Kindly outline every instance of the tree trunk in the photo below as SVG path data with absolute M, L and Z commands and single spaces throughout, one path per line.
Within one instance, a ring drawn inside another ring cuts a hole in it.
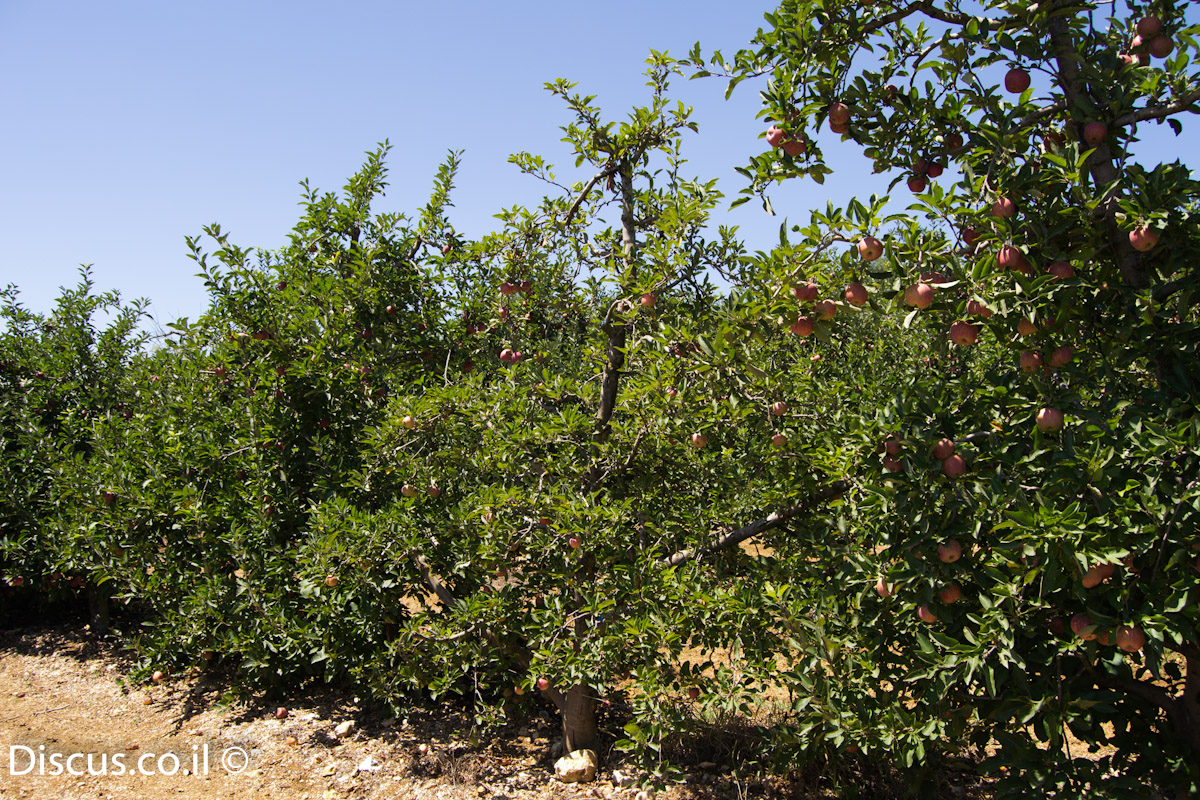
M 110 623 L 109 602 L 109 596 L 107 591 L 99 587 L 90 586 L 86 589 L 89 608 L 89 622 L 92 633 L 104 633 L 108 631 Z
M 1176 732 L 1192 751 L 1193 756 L 1200 764 L 1200 644 L 1193 644 L 1186 649 L 1186 664 L 1185 685 L 1182 697 L 1177 701 L 1181 712 L 1176 725 Z
M 559 694 L 557 702 L 562 718 L 564 741 L 564 754 L 581 749 L 596 750 L 598 735 L 597 729 L 595 692 L 590 686 L 576 685 Z

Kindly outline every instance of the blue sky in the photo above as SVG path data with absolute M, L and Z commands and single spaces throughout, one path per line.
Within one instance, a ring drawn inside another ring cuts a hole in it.
M 183 238 L 216 221 L 242 246 L 282 245 L 298 213 L 300 179 L 323 189 L 339 189 L 378 140 L 391 139 L 391 187 L 380 209 L 413 211 L 426 199 L 436 167 L 449 149 L 465 150 L 456 202 L 455 227 L 469 235 L 488 231 L 499 208 L 540 198 L 544 187 L 506 162 L 509 154 L 524 149 L 570 167 L 558 128 L 569 116 L 542 85 L 560 76 L 576 81 L 614 117 L 646 96 L 642 64 L 652 46 L 682 57 L 695 41 L 730 51 L 750 40 L 770 3 L 695 2 L 688 4 L 618 1 L 601 4 L 530 2 L 389 3 L 354 0 L 347 2 L 40 2 L 0 1 L 0 103 L 6 121 L 0 132 L 0 253 L 0 283 L 16 283 L 28 308 L 48 311 L 62 284 L 75 284 L 79 264 L 92 262 L 98 287 L 149 298 L 160 322 L 200 313 L 206 300 Z M 723 102 L 724 81 L 679 82 L 680 98 L 697 106 L 703 137 L 692 137 L 695 174 L 721 178 L 729 195 L 740 188 L 732 169 L 763 146 L 754 90 Z M 748 207 L 737 217 L 763 219 L 761 207 Z
M 682 57 L 696 40 L 730 54 L 750 39 L 772 2 L 694 0 L 690 3 L 614 0 L 598 5 L 569 2 L 275 2 L 209 0 L 203 3 L 0 0 L 0 109 L 0 284 L 17 283 L 28 308 L 47 312 L 62 285 L 74 285 L 80 263 L 92 263 L 98 288 L 149 298 L 159 322 L 200 314 L 207 301 L 183 239 L 217 221 L 242 246 L 275 247 L 283 243 L 298 213 L 300 179 L 326 190 L 339 188 L 378 140 L 391 139 L 391 187 L 379 210 L 413 211 L 425 200 L 436 166 L 450 149 L 466 151 L 455 200 L 455 226 L 468 236 L 485 233 L 499 208 L 538 200 L 544 188 L 506 162 L 519 149 L 544 155 L 575 180 L 558 127 L 569 118 L 542 85 L 561 76 L 577 82 L 613 119 L 646 97 L 642 65 L 651 47 Z M 744 183 L 732 170 L 764 148 L 756 86 L 744 85 L 725 102 L 725 82 L 714 79 L 676 83 L 676 97 L 695 107 L 701 132 L 686 145 L 694 175 L 718 179 L 732 198 Z M 772 194 L 778 212 L 803 222 L 810 207 L 845 202 L 851 190 L 885 192 L 888 179 L 869 175 L 870 166 L 854 145 L 825 148 L 837 176 L 824 187 L 798 182 Z M 721 221 L 739 226 L 752 248 L 771 246 L 781 223 L 751 201 Z

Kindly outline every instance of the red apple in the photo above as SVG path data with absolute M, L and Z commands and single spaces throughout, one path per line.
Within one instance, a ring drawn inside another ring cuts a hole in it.
M 278 707 L 275 711 L 274 715 L 276 719 L 281 720 L 285 719 L 289 716 L 289 712 L 287 708 L 283 707 Z
M 1140 650 L 1146 645 L 1146 637 L 1144 632 L 1136 625 L 1126 625 L 1119 628 L 1117 632 L 1117 646 L 1123 651 L 1132 653 Z
M 943 460 L 954 454 L 955 448 L 955 442 L 948 438 L 942 438 L 935 444 L 932 452 L 935 459 Z
M 944 138 L 943 145 L 948 152 L 953 152 L 963 148 L 964 142 L 962 135 L 958 133 L 951 133 Z
M 774 447 L 781 448 L 786 446 L 788 442 L 787 437 L 783 434 L 777 433 L 772 436 L 772 444 Z
M 1019 335 L 1024 336 L 1032 335 L 1037 332 L 1038 328 L 1032 321 L 1027 318 L 1023 317 L 1019 320 L 1017 327 L 1017 331 Z
M 844 292 L 845 300 L 850 304 L 856 306 L 862 306 L 867 302 L 868 296 L 868 291 L 862 283 L 856 281 L 848 284 Z
M 1174 43 L 1171 37 L 1161 34 L 1150 39 L 1148 47 L 1150 55 L 1159 58 L 1165 58 L 1174 50 Z
M 883 245 L 881 241 L 872 236 L 867 236 L 859 240 L 857 245 L 858 251 L 862 260 L 869 262 L 876 260 L 883 254 Z
M 569 546 L 573 549 L 577 549 L 581 546 L 582 542 L 580 538 L 572 536 L 568 540 Z
M 962 596 L 962 591 L 960 585 L 956 582 L 952 581 L 944 587 L 938 592 L 938 596 L 941 601 L 946 604 L 955 604 Z
M 955 539 L 950 539 L 937 547 L 938 559 L 944 563 L 953 563 L 959 560 L 962 555 L 962 545 Z M 951 456 L 951 458 L 959 458 L 961 461 L 961 457 L 955 456 Z
M 805 153 L 807 147 L 806 140 L 802 138 L 793 138 L 783 143 L 782 148 L 787 155 L 793 158 L 799 157 Z
M 972 299 L 968 301 L 966 310 L 969 315 L 978 316 L 985 319 L 991 317 L 993 313 L 985 304 L 980 301 Z
M 1045 432 L 1054 432 L 1059 430 L 1063 427 L 1064 421 L 1064 415 L 1062 411 L 1056 408 L 1050 407 L 1045 407 L 1038 412 L 1035 419 L 1036 424 L 1039 430 Z
M 1146 39 L 1150 38 L 1160 33 L 1162 29 L 1162 24 L 1160 19 L 1155 16 L 1146 16 L 1139 20 L 1136 25 L 1136 31 L 1138 35 Z
M 427 490 L 428 495 L 435 498 L 440 496 L 442 490 L 436 485 L 431 484 Z
M 417 423 L 414 417 L 406 415 L 406 416 L 402 418 L 402 425 L 407 429 L 411 430 L 416 428 Z
M 944 172 L 944 166 L 936 162 L 931 162 L 927 168 L 926 173 L 929 178 L 938 178 Z
M 896 439 L 888 439 L 884 444 L 884 449 L 887 454 L 894 456 L 899 454 L 902 448 L 902 443 Z
M 1085 641 L 1094 640 L 1097 636 L 1094 630 L 1089 633 L 1087 629 L 1094 627 L 1093 622 L 1090 616 L 1086 614 L 1081 613 L 1073 615 L 1070 621 L 1070 627 L 1072 632 L 1077 636 Z
M 1031 79 L 1029 73 L 1022 69 L 1018 68 L 1012 68 L 1006 74 L 1004 82 L 1005 87 L 1010 93 L 1019 94 L 1023 93 L 1031 85 Z
M 933 611 L 926 605 L 920 605 L 917 610 L 917 614 L 920 619 L 925 622 L 931 624 L 936 622 L 937 618 Z
M 651 308 L 655 306 L 657 301 L 656 295 L 652 292 L 647 292 L 642 295 L 639 302 L 643 308 Z
M 813 322 L 810 317 L 800 316 L 790 327 L 791 332 L 796 335 L 802 337 L 806 337 L 812 334 L 813 330 Z
M 453 248 L 451 244 L 448 243 L 443 246 L 442 251 L 444 255 L 449 254 Z
M 784 401 L 777 401 L 771 405 L 771 413 L 777 416 L 781 416 L 787 412 L 789 408 L 788 404 Z
M 951 324 L 949 334 L 951 341 L 960 346 L 969 346 L 976 343 L 979 332 L 979 327 L 971 323 L 960 320 Z
M 1043 363 L 1042 356 L 1036 351 L 1029 350 L 1022 353 L 1020 357 L 1020 367 L 1023 372 L 1028 373 L 1033 373 L 1042 367 Z
M 690 687 L 688 691 L 689 697 L 692 700 L 696 700 L 699 698 L 701 693 L 699 687 Z
M 697 449 L 703 448 L 708 442 L 708 438 L 704 433 L 696 432 L 691 435 L 689 442 L 691 446 Z
M 1134 249 L 1142 252 L 1146 252 L 1154 248 L 1158 241 L 1158 235 L 1155 230 L 1145 225 L 1140 225 L 1129 233 L 1129 240 Z
M 1010 269 L 1024 272 L 1028 270 L 1029 265 L 1025 255 L 1020 249 L 1010 244 L 1006 244 L 999 250 L 997 258 L 997 265 L 1002 269 Z
M 419 492 L 415 486 L 408 484 L 404 484 L 401 488 L 401 494 L 407 498 L 412 498 L 417 496 Z
M 832 132 L 840 134 L 844 134 L 848 133 L 850 127 L 848 122 L 846 123 L 836 123 L 830 119 L 829 123 L 829 127 Z
M 1049 623 L 1049 627 L 1052 633 L 1059 636 L 1064 635 L 1066 631 L 1066 624 L 1062 617 L 1053 617 Z
M 894 587 L 890 586 L 883 577 L 880 577 L 875 586 L 876 592 L 882 597 L 886 598 L 892 595 Z
M 993 204 L 991 208 L 991 215 L 995 217 L 1004 218 L 1012 218 L 1017 212 L 1017 207 L 1014 201 L 1010 198 L 1001 196 Z
M 776 148 L 781 147 L 786 137 L 785 131 L 777 126 L 773 125 L 767 130 L 766 139 L 769 145 Z
M 910 286 L 905 290 L 904 299 L 906 304 L 910 306 L 922 309 L 928 309 L 932 303 L 934 292 L 933 287 L 923 282 L 919 282 Z
M 1094 146 L 1098 145 L 1106 139 L 1108 135 L 1108 127 L 1104 122 L 1094 121 L 1086 124 L 1084 128 L 1083 137 L 1085 142 L 1090 145 Z
M 956 454 L 948 457 L 942 463 L 941 470 L 946 477 L 953 479 L 960 477 L 966 470 L 966 465 L 962 456 Z
M 819 294 L 819 287 L 817 283 L 810 280 L 801 286 L 794 286 L 792 290 L 794 295 L 797 300 L 804 302 L 812 301 L 816 300 Z
M 1074 349 L 1068 345 L 1062 345 L 1051 352 L 1049 359 L 1049 365 L 1053 368 L 1059 368 L 1072 361 Z
M 883 463 L 884 468 L 889 472 L 899 472 L 903 471 L 903 460 L 896 458 L 889 454 L 884 456 Z
M 324 582 L 325 582 L 326 586 L 332 588 L 337 586 L 339 582 L 339 578 L 335 575 L 327 575 Z
M 851 117 L 851 109 L 846 105 L 837 101 L 829 107 L 828 116 L 830 121 L 840 125 L 848 123 Z
M 539 677 L 536 682 L 536 686 L 538 690 L 544 691 L 550 688 L 550 682 L 547 678 L 543 677 Z
M 511 363 L 513 359 L 513 352 L 510 348 L 505 348 L 501 350 L 499 356 L 500 360 L 504 363 Z
M 1103 574 L 1098 570 L 1096 566 L 1091 566 L 1081 578 L 1081 582 L 1084 588 L 1093 588 L 1103 582 L 1104 578 Z
M 1073 267 L 1069 262 L 1063 261 L 1056 261 L 1047 268 L 1048 273 L 1057 280 L 1062 280 L 1071 278 L 1075 276 L 1075 272 Z
M 835 301 L 829 299 L 816 302 L 815 310 L 821 320 L 828 320 L 834 318 L 837 312 L 837 307 Z
M 927 180 L 923 177 L 918 176 L 914 176 L 907 181 L 908 187 L 912 193 L 917 194 L 924 192 L 927 188 L 928 184 Z
M 163 671 L 154 671 L 151 676 L 151 681 L 156 684 L 160 684 L 164 682 L 166 676 Z

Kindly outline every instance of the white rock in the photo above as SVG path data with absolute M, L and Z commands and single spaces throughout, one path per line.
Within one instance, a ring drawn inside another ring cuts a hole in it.
M 381 770 L 381 765 L 371 756 L 366 756 L 357 766 L 357 771 L 361 772 L 376 771 Z
M 614 770 L 612 777 L 612 781 L 613 785 L 619 788 L 626 788 L 635 785 L 637 781 L 637 776 L 635 772 L 631 770 Z
M 339 737 L 347 736 L 355 727 L 355 723 L 351 720 L 347 720 L 336 726 L 334 730 L 334 734 Z
M 561 782 L 588 782 L 594 779 L 598 761 L 596 753 L 591 749 L 574 750 L 568 755 L 558 759 L 555 764 L 555 775 Z

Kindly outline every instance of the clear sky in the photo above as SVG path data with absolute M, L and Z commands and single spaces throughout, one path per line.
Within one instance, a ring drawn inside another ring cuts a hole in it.
M 647 97 L 642 70 L 650 47 L 683 57 L 695 41 L 730 54 L 749 40 L 773 2 L 622 0 L 592 3 L 531 0 L 437 2 L 208 0 L 204 2 L 0 0 L 0 284 L 17 283 L 26 307 L 48 312 L 60 286 L 75 284 L 79 264 L 92 263 L 98 288 L 149 298 L 159 323 L 200 314 L 207 300 L 183 241 L 209 223 L 220 223 L 240 246 L 278 247 L 297 218 L 301 178 L 324 190 L 339 189 L 377 141 L 391 139 L 391 187 L 379 210 L 414 211 L 426 199 L 436 167 L 449 149 L 466 151 L 455 202 L 455 228 L 471 237 L 491 230 L 499 208 L 538 200 L 545 190 L 506 162 L 509 154 L 523 149 L 544 155 L 575 181 L 558 126 L 569 121 L 563 106 L 543 89 L 544 82 L 565 76 L 597 100 L 612 119 Z M 733 169 L 764 148 L 756 86 L 744 85 L 726 102 L 724 80 L 678 81 L 678 98 L 695 107 L 701 130 L 686 146 L 696 176 L 717 179 L 730 198 L 744 185 Z M 850 192 L 886 192 L 887 178 L 875 176 L 855 145 L 825 148 L 837 176 L 823 187 L 797 181 L 772 194 L 777 212 L 805 222 L 808 208 L 846 201 Z M 728 215 L 754 249 L 775 242 L 781 217 L 769 218 L 753 200 Z M 1170 148 L 1196 153 L 1200 140 L 1191 126 Z

